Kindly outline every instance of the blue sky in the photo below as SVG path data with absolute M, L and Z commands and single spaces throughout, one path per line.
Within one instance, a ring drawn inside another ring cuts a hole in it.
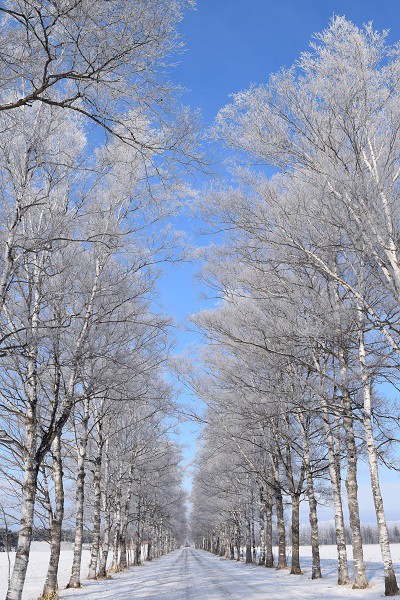
M 200 108 L 205 126 L 211 125 L 219 109 L 229 102 L 230 94 L 246 89 L 253 83 L 266 81 L 269 74 L 293 63 L 302 51 L 307 49 L 312 34 L 325 28 L 333 14 L 345 15 L 359 25 L 372 20 L 377 29 L 391 29 L 390 41 L 400 40 L 400 2 L 393 0 L 340 0 L 283 0 L 279 2 L 268 0 L 198 0 L 197 10 L 188 12 L 180 28 L 186 42 L 187 50 L 180 59 L 180 63 L 172 73 L 172 79 L 189 89 L 182 100 L 193 109 Z M 162 283 L 163 300 L 170 312 L 180 319 L 198 308 L 197 300 L 199 292 L 193 284 L 192 277 L 195 272 L 195 267 L 186 266 L 170 270 Z M 179 224 L 191 233 L 196 225 L 187 219 L 182 219 Z M 181 341 L 188 339 L 184 334 Z
M 269 74 L 283 66 L 290 66 L 302 50 L 306 49 L 312 34 L 325 28 L 333 14 L 344 15 L 359 25 L 372 20 L 377 29 L 391 29 L 393 41 L 400 38 L 400 3 L 394 0 L 343 0 L 339 1 L 323 0 L 282 0 L 278 1 L 264 0 L 198 0 L 198 9 L 188 13 L 181 27 L 187 43 L 187 51 L 173 77 L 191 90 L 186 99 L 193 108 L 200 107 L 206 123 L 211 123 L 216 113 L 229 100 L 229 94 L 245 89 L 252 83 L 266 80 Z
M 180 28 L 188 47 L 172 75 L 172 79 L 186 87 L 189 91 L 183 99 L 192 109 L 200 108 L 205 126 L 211 125 L 219 109 L 229 102 L 230 94 L 246 89 L 252 84 L 267 81 L 269 74 L 293 63 L 302 51 L 307 49 L 312 34 L 325 28 L 333 15 L 344 15 L 360 26 L 372 20 L 376 29 L 390 29 L 389 41 L 394 42 L 400 39 L 400 2 L 392 0 L 282 0 L 278 2 L 270 0 L 198 0 L 197 10 L 188 12 Z M 178 351 L 182 350 L 187 342 L 194 341 L 194 336 L 186 331 L 185 317 L 203 306 L 204 302 L 199 300 L 200 291 L 193 280 L 197 266 L 185 265 L 168 269 L 161 283 L 162 303 L 182 326 L 178 336 Z M 395 473 L 382 472 L 382 482 L 388 519 L 400 518 L 397 502 L 399 479 Z M 373 508 L 371 495 L 369 490 L 367 469 L 362 466 L 360 478 L 360 498 L 362 517 L 365 522 L 373 522 Z M 193 457 L 195 449 L 195 436 L 193 425 L 183 425 L 181 439 L 186 445 L 185 456 L 188 461 Z M 187 218 L 181 218 L 178 224 L 193 236 L 198 225 Z M 320 518 L 330 518 L 330 512 L 323 509 Z M 196 240 L 202 244 L 202 239 L 195 235 Z

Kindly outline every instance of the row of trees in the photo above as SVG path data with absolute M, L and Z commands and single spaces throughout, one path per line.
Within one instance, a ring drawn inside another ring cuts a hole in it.
M 165 222 L 189 196 L 181 175 L 196 164 L 197 119 L 179 104 L 179 91 L 168 79 L 168 67 L 182 47 L 176 28 L 191 1 L 138 0 L 115 3 L 107 0 L 11 0 L 0 7 L 0 65 L 0 248 L 0 428 L 2 511 L 8 525 L 20 514 L 17 550 L 6 600 L 20 600 L 24 586 L 34 523 L 41 519 L 50 527 L 51 553 L 43 598 L 55 598 L 66 494 L 75 496 L 76 518 L 75 550 L 70 586 L 79 586 L 84 526 L 91 530 L 92 542 L 89 578 L 107 574 L 107 559 L 112 550 L 112 569 L 124 568 L 133 543 L 136 564 L 140 561 L 142 540 L 148 541 L 150 558 L 172 549 L 184 529 L 183 496 L 179 472 L 180 452 L 170 439 L 175 395 L 162 376 L 169 351 L 171 324 L 156 305 L 155 296 L 160 262 L 178 258 L 178 245 Z
M 399 378 L 400 337 L 399 304 L 400 274 L 399 239 L 400 64 L 399 45 L 388 46 L 385 33 L 375 32 L 370 24 L 361 29 L 339 16 L 312 42 L 310 51 L 302 54 L 294 66 L 271 77 L 268 84 L 255 86 L 239 94 L 218 115 L 212 135 L 226 146 L 232 158 L 228 182 L 211 190 L 201 207 L 202 214 L 225 239 L 223 245 L 213 248 L 203 272 L 203 281 L 219 300 L 216 307 L 193 316 L 193 321 L 207 343 L 178 364 L 181 377 L 207 405 L 202 417 L 205 427 L 195 474 L 192 525 L 197 544 L 232 557 L 240 555 L 240 546 L 246 545 L 246 560 L 250 560 L 256 531 L 261 547 L 260 563 L 272 567 L 272 516 L 274 512 L 279 549 L 276 567 L 286 568 L 285 503 L 291 504 L 291 573 L 300 573 L 299 542 L 299 504 L 304 495 L 308 501 L 312 551 L 312 578 L 321 577 L 317 507 L 320 501 L 333 501 L 338 564 L 338 584 L 348 584 L 350 576 L 346 550 L 344 504 L 348 507 L 354 560 L 354 588 L 368 587 L 363 553 L 357 479 L 359 457 L 368 462 L 385 578 L 385 593 L 389 596 L 398 593 L 379 478 L 379 463 L 395 468 L 399 407 L 395 394 Z M 390 383 L 392 392 L 385 398 L 383 382 Z

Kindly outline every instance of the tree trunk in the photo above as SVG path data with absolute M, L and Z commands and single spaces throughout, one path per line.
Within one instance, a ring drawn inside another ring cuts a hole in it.
M 371 394 L 364 340 L 362 317 L 362 313 L 359 308 L 360 325 L 359 340 L 359 356 L 363 393 L 363 423 L 367 447 L 367 452 L 369 464 L 371 486 L 376 515 L 379 539 L 384 569 L 385 581 L 385 596 L 395 596 L 399 590 L 393 566 L 389 541 L 389 537 L 384 509 L 383 500 L 380 487 L 378 457 L 374 437 L 372 421 L 372 412 Z
M 28 307 L 32 315 L 30 325 L 27 332 L 32 337 L 27 348 L 27 379 L 26 383 L 28 399 L 25 418 L 24 472 L 24 479 L 22 489 L 20 527 L 17 548 L 12 575 L 7 590 L 6 600 L 21 600 L 29 559 L 33 525 L 38 473 L 41 461 L 37 459 L 37 415 L 36 411 L 38 402 L 37 393 L 37 340 L 38 322 L 40 311 L 40 300 L 37 282 L 37 270 L 34 285 L 32 281 L 30 283 L 33 288 L 33 302 Z
M 127 489 L 127 495 L 122 516 L 123 520 L 121 531 L 121 544 L 119 566 L 122 570 L 127 568 L 126 539 L 129 520 L 129 513 L 131 505 L 132 491 L 133 478 L 134 468 L 135 454 L 133 452 L 129 471 L 128 478 L 126 483 Z
M 135 550 L 135 563 L 137 566 L 141 565 L 141 529 L 140 531 L 141 523 L 141 498 L 139 493 L 137 509 L 137 527 L 136 531 Z M 166 552 L 168 552 L 167 536 L 166 538 Z
M 317 503 L 314 490 L 313 479 L 311 472 L 309 470 L 306 472 L 307 484 L 307 493 L 309 504 L 309 517 L 311 536 L 312 558 L 312 579 L 317 579 L 322 578 L 320 557 L 318 524 Z
M 292 545 L 291 574 L 301 574 L 299 547 L 299 522 L 300 500 L 300 496 L 297 494 L 292 494 L 291 498 L 292 504 L 292 521 L 291 525 L 292 539 Z
M 250 519 L 248 514 L 246 514 L 245 519 L 246 542 L 246 558 L 245 560 L 246 564 L 252 563 L 252 553 L 251 534 L 251 530 Z
M 127 568 L 127 552 L 126 537 L 126 533 L 123 528 L 121 532 L 120 539 L 120 551 L 119 566 L 119 570 L 122 570 Z
M 225 523 L 221 529 L 221 530 L 220 534 L 222 542 L 220 549 L 220 556 L 228 558 L 228 548 L 227 531 L 227 527 Z
M 94 487 L 94 505 L 93 528 L 93 537 L 91 549 L 91 557 L 88 575 L 88 579 L 95 579 L 96 577 L 98 561 L 99 557 L 100 539 L 101 515 L 101 477 L 102 455 L 103 448 L 102 429 L 101 420 L 98 427 L 98 437 L 99 435 L 97 453 L 95 464 L 93 483 Z
M 352 540 L 354 567 L 354 578 L 353 589 L 365 589 L 368 585 L 363 558 L 363 551 L 360 520 L 359 513 L 357 474 L 357 454 L 354 434 L 352 417 L 349 410 L 350 398 L 345 403 L 346 414 L 344 421 L 346 435 L 347 453 L 347 466 L 346 487 L 347 493 L 350 524 L 352 535 Z
M 251 527 L 252 547 L 252 562 L 256 563 L 257 561 L 256 545 L 255 532 L 255 524 L 254 519 L 253 508 L 252 507 L 251 518 Z
M 363 551 L 361 535 L 358 498 L 357 469 L 357 458 L 356 445 L 354 436 L 353 417 L 350 395 L 348 385 L 348 369 L 345 348 L 342 342 L 339 342 L 338 348 L 338 352 L 340 379 L 340 387 L 342 398 L 342 406 L 344 415 L 343 420 L 347 454 L 347 465 L 346 486 L 350 524 L 352 535 L 352 540 L 354 571 L 354 581 L 353 588 L 358 589 L 365 589 L 368 585 L 363 558 Z M 333 293 L 337 310 L 340 303 L 337 287 L 335 284 Z M 336 317 L 339 329 L 341 325 L 339 313 Z
M 265 502 L 264 497 L 263 488 L 261 485 L 260 492 L 259 520 L 260 542 L 260 548 L 259 565 L 261 566 L 265 565 L 266 550 L 265 529 L 265 519 L 264 504 Z
M 104 529 L 102 546 L 102 550 L 98 573 L 98 578 L 105 578 L 107 575 L 107 564 L 110 545 L 111 519 L 111 514 L 108 506 L 105 513 L 104 524 Z
M 220 538 L 218 534 L 216 537 L 215 547 L 214 550 L 214 554 L 219 555 L 220 543 Z
M 116 503 L 114 513 L 114 528 L 113 551 L 113 558 L 111 567 L 112 571 L 118 571 L 119 557 L 120 540 L 121 522 L 121 491 L 120 486 L 121 484 L 120 479 L 121 475 L 120 475 L 117 489 L 116 494 Z
M 89 412 L 89 398 L 85 399 L 84 411 L 81 434 L 77 450 L 77 468 L 76 491 L 76 504 L 75 527 L 74 553 L 70 579 L 67 588 L 78 588 L 81 586 L 80 579 L 82 556 L 83 534 L 84 508 L 84 492 L 85 470 L 85 464 L 87 448 Z
M 46 580 L 42 596 L 43 600 L 57 598 L 58 583 L 57 578 L 61 546 L 62 526 L 64 514 L 64 498 L 63 477 L 61 447 L 61 439 L 60 435 L 56 435 L 53 442 L 54 448 L 52 453 L 53 457 L 53 477 L 55 496 L 55 508 L 51 525 L 51 548 L 50 557 Z
M 280 489 L 278 489 L 275 496 L 277 519 L 278 547 L 278 557 L 277 570 L 287 568 L 286 549 L 286 538 L 284 517 L 284 513 L 282 495 Z
M 104 526 L 103 539 L 101 547 L 101 556 L 97 578 L 105 578 L 107 574 L 107 564 L 110 544 L 111 522 L 111 515 L 110 504 L 108 495 L 109 475 L 110 458 L 109 453 L 109 437 L 107 437 L 105 444 L 105 458 L 104 479 L 104 483 L 102 493 L 102 497 L 104 517 Z
M 28 409 L 26 420 L 26 430 L 24 466 L 24 480 L 22 488 L 20 528 L 19 532 L 17 548 L 13 570 L 7 591 L 6 600 L 21 600 L 28 565 L 34 518 L 34 510 L 37 486 L 38 466 L 35 461 L 36 445 L 36 417 L 34 409 Z
M 274 564 L 273 548 L 272 529 L 272 512 L 273 504 L 271 492 L 269 484 L 267 484 L 265 488 L 265 543 L 266 547 L 265 566 L 268 568 L 273 568 Z
M 312 558 L 312 579 L 317 579 L 322 577 L 320 560 L 318 526 L 317 503 L 315 496 L 314 483 L 311 468 L 311 463 L 309 442 L 308 433 L 309 425 L 306 429 L 303 413 L 299 410 L 298 417 L 302 432 L 303 450 L 303 457 L 305 468 L 307 488 L 307 494 L 309 505 L 309 517 L 311 536 Z
M 350 581 L 345 535 L 345 530 L 343 510 L 341 490 L 341 481 L 340 472 L 337 466 L 334 443 L 329 415 L 328 407 L 325 396 L 321 396 L 321 400 L 323 412 L 324 427 L 326 435 L 328 451 L 329 473 L 333 495 L 334 507 L 334 515 L 338 561 L 338 585 L 347 585 Z
M 235 524 L 233 520 L 232 520 L 229 531 L 229 556 L 230 560 L 234 560 L 235 558 Z
M 236 560 L 240 562 L 241 554 L 242 530 L 241 531 L 240 514 L 235 523 L 235 530 L 236 550 L 237 554 L 236 555 Z
M 158 525 L 156 525 L 156 529 L 154 545 L 154 551 L 153 553 L 155 558 L 159 558 L 160 556 L 160 529 Z M 210 538 L 207 539 L 209 545 L 207 549 L 210 553 L 211 549 L 211 543 Z
M 282 495 L 280 483 L 278 477 L 278 463 L 276 458 L 274 455 L 272 463 L 273 467 L 274 487 L 277 522 L 278 546 L 278 557 L 277 570 L 283 569 L 287 568 L 286 549 L 286 537 L 284 517 L 284 511 Z

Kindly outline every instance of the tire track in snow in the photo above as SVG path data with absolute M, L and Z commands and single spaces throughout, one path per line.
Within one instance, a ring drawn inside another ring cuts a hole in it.
M 187 571 L 187 557 L 184 556 L 184 553 L 180 552 L 167 568 L 164 573 L 160 574 L 162 578 L 160 582 L 161 592 L 163 598 L 172 597 L 177 600 L 189 600 L 189 598 L 186 589 L 185 578 L 185 571 Z M 171 591 L 165 588 L 173 584 Z
M 183 554 L 183 563 L 181 569 L 181 577 L 184 584 L 184 600 L 190 600 L 191 593 L 190 586 L 190 570 L 188 557 L 188 553 L 184 549 Z
M 207 575 L 208 578 L 213 584 L 221 595 L 223 600 L 235 600 L 228 588 L 220 581 L 218 575 L 206 565 L 205 565 L 200 556 L 196 551 L 191 551 L 191 554 L 197 563 Z

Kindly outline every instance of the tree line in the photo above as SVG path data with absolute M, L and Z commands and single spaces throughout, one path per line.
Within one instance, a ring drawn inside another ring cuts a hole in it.
M 399 239 L 400 61 L 398 44 L 389 45 L 386 32 L 376 32 L 370 23 L 361 29 L 342 17 L 335 17 L 323 32 L 314 36 L 309 49 L 292 66 L 271 76 L 269 81 L 237 94 L 218 114 L 210 137 L 224 146 L 229 159 L 225 181 L 213 184 L 198 205 L 199 214 L 222 239 L 207 254 L 201 278 L 209 295 L 217 299 L 215 306 L 192 316 L 192 322 L 205 341 L 177 361 L 178 375 L 203 402 L 206 409 L 197 417 L 204 425 L 195 471 L 191 530 L 198 546 L 237 559 L 244 545 L 246 562 L 254 560 L 256 543 L 260 545 L 259 563 L 268 567 L 287 568 L 285 512 L 290 504 L 291 574 L 301 574 L 299 546 L 300 500 L 308 500 L 313 578 L 321 578 L 318 504 L 333 503 L 339 586 L 353 582 L 353 588 L 367 588 L 357 476 L 360 459 L 368 463 L 387 597 L 398 593 L 379 475 L 381 465 L 398 470 L 399 378 L 400 337 L 399 304 L 400 274 Z M 346 545 L 345 504 L 348 511 L 354 567 L 349 569 Z M 278 556 L 272 555 L 273 519 L 276 524 Z

